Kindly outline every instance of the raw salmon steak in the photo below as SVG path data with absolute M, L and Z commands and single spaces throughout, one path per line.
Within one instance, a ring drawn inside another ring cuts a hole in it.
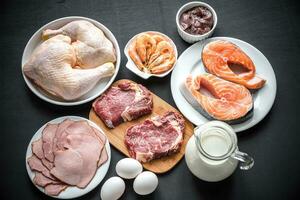
M 211 74 L 202 74 L 195 77 L 189 75 L 186 79 L 184 83 L 180 88 L 182 93 L 192 106 L 196 109 L 208 119 L 214 119 L 224 121 L 228 123 L 233 124 L 239 123 L 248 119 L 252 116 L 253 112 L 252 110 L 253 106 L 253 103 L 251 94 L 247 88 L 241 85 L 224 80 L 215 76 Z
M 256 69 L 254 64 L 250 57 L 237 46 L 229 41 L 220 40 L 216 40 L 209 43 L 205 45 L 202 51 L 202 60 L 205 68 L 208 72 L 226 80 L 243 85 L 249 89 L 258 89 L 264 86 L 266 80 L 256 75 Z

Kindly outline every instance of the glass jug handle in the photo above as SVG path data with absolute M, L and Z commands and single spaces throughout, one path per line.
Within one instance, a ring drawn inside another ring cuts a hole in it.
M 240 169 L 243 170 L 248 170 L 252 168 L 254 164 L 254 159 L 246 153 L 238 151 L 237 149 L 233 154 L 232 157 L 235 159 L 239 160 L 241 162 L 240 165 Z

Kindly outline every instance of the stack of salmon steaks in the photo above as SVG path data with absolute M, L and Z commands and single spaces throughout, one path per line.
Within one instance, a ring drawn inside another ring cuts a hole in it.
M 75 121 L 67 119 L 58 124 L 52 124 L 48 123 L 43 130 L 41 138 L 33 142 L 32 143 L 32 156 L 27 159 L 28 164 L 30 168 L 35 174 L 33 181 L 37 186 L 43 187 L 48 195 L 57 196 L 69 186 L 75 186 L 79 188 L 85 188 L 93 178 L 98 168 L 108 160 L 108 155 L 105 148 L 106 140 L 106 136 L 97 129 L 89 124 L 86 120 Z
M 256 74 L 256 68 L 250 57 L 236 45 L 228 41 L 222 40 L 216 40 L 206 44 L 203 48 L 202 53 L 202 60 L 205 70 L 209 73 L 199 74 L 195 76 L 189 75 L 180 89 L 183 94 L 192 105 L 195 108 L 208 119 L 213 119 L 223 121 L 232 124 L 240 123 L 252 117 L 253 113 L 253 100 L 251 92 L 256 91 L 264 86 L 267 81 Z

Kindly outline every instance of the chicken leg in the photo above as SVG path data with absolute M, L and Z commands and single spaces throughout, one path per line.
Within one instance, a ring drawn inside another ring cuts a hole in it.
M 76 50 L 71 44 L 71 38 L 63 35 L 57 35 L 45 41 L 34 51 L 29 60 L 23 67 L 24 74 L 31 79 L 38 85 L 53 95 L 58 96 L 66 100 L 73 100 L 82 96 L 92 89 L 101 78 L 107 77 L 113 75 L 114 71 L 114 63 L 109 62 L 92 69 L 74 69 L 76 62 Z
M 115 51 L 113 45 L 110 40 L 107 39 L 102 31 L 91 23 L 87 21 L 81 20 L 76 20 L 78 21 L 73 21 L 67 24 L 59 29 L 55 30 L 48 29 L 43 32 L 42 36 L 45 40 L 56 35 L 61 34 L 65 35 L 70 37 L 72 41 L 72 44 L 75 50 L 77 61 L 77 65 L 82 68 L 93 68 L 103 64 L 107 62 L 115 62 L 116 58 Z

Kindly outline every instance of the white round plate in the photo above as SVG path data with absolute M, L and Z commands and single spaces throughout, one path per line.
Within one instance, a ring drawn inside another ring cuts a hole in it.
M 95 175 L 89 184 L 83 189 L 81 189 L 77 187 L 71 186 L 67 187 L 67 189 L 63 191 L 57 196 L 52 196 L 50 197 L 61 199 L 69 199 L 79 197 L 86 194 L 98 186 L 105 176 L 109 168 L 111 158 L 111 154 L 110 145 L 108 141 L 108 139 L 105 145 L 105 146 L 108 156 L 108 160 L 101 166 L 97 170 Z M 35 175 L 34 174 L 31 170 L 27 162 L 27 159 L 32 156 L 32 152 L 31 147 L 32 142 L 37 140 L 42 137 L 42 132 L 45 127 L 48 123 L 59 123 L 68 118 L 69 119 L 77 121 L 80 120 L 86 120 L 92 126 L 96 128 L 104 134 L 102 130 L 93 122 L 82 117 L 74 116 L 63 116 L 65 117 L 60 117 L 52 120 L 45 124 L 35 133 L 30 142 L 27 149 L 25 163 L 26 161 L 26 166 L 27 172 L 32 182 Z M 43 188 L 38 186 L 33 183 L 41 192 L 45 193 Z
M 63 26 L 72 21 L 77 20 L 85 20 L 90 22 L 103 31 L 106 37 L 113 43 L 116 53 L 117 60 L 115 64 L 115 72 L 113 76 L 102 79 L 97 83 L 95 87 L 86 94 L 75 100 L 69 101 L 64 100 L 58 97 L 53 96 L 42 89 L 35 84 L 25 76 L 22 70 L 23 77 L 27 85 L 33 93 L 42 99 L 50 103 L 58 105 L 68 106 L 79 105 L 90 101 L 94 99 L 104 92 L 112 83 L 117 75 L 119 70 L 121 57 L 120 50 L 118 43 L 115 37 L 111 31 L 102 24 L 95 20 L 89 18 L 76 16 L 72 16 L 68 17 L 60 18 L 50 22 L 42 27 L 37 31 L 33 35 L 28 42 L 23 52 L 22 61 L 22 69 L 24 65 L 28 61 L 35 48 L 42 43 L 41 35 L 43 30 L 48 29 L 57 29 Z
M 275 74 L 271 65 L 265 56 L 257 49 L 251 45 L 245 42 L 238 39 L 226 37 L 214 37 L 197 43 L 191 46 L 182 53 L 177 62 L 177 64 L 172 73 L 171 80 L 171 90 L 173 98 L 177 106 L 183 115 L 189 120 L 193 123 L 198 126 L 210 121 L 202 115 L 191 106 L 180 92 L 180 85 L 190 73 L 194 75 L 201 73 L 206 73 L 201 59 L 201 53 L 204 45 L 209 42 L 220 39 L 230 41 L 238 46 L 251 58 L 254 63 L 256 67 L 256 73 L 267 80 L 265 86 L 254 93 L 253 98 L 254 104 L 253 117 L 243 123 L 232 125 L 233 129 L 238 132 L 248 129 L 252 127 L 262 120 L 267 114 L 270 110 L 274 102 L 276 94 L 276 79 Z

